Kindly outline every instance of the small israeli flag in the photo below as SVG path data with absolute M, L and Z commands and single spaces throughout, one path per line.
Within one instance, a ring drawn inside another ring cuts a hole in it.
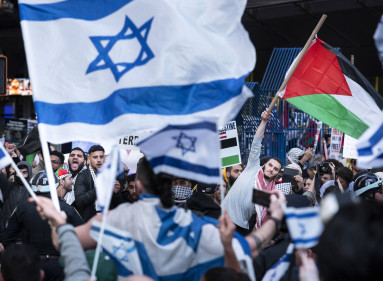
M 137 145 L 146 156 L 156 174 L 162 172 L 194 180 L 205 183 L 218 183 L 220 180 L 220 151 L 217 128 L 214 122 L 203 121 L 195 123 L 182 125 L 171 125 L 167 126 L 156 133 L 137 143 Z
M 381 118 L 377 119 L 375 123 L 361 136 L 356 145 L 357 150 L 358 154 L 358 160 L 357 165 L 361 168 L 374 168 L 383 167 L 383 112 Z
M 1 169 L 11 164 L 11 158 L 5 149 L 3 145 L 3 144 L 0 143 L 0 169 Z
M 286 252 L 285 255 L 280 258 L 277 263 L 272 266 L 266 273 L 263 278 L 262 281 L 275 281 L 280 280 L 287 270 L 290 264 L 291 259 L 294 248 L 294 244 L 290 243 L 288 247 Z
M 303 208 L 285 207 L 284 210 L 286 221 L 291 238 L 294 244 L 296 249 L 303 248 L 310 248 L 316 245 L 323 230 L 323 224 L 320 219 L 319 213 L 320 209 L 319 207 L 309 207 Z

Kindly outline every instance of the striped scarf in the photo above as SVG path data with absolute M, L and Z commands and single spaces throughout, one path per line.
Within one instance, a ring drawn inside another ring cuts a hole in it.
M 275 189 L 275 180 L 270 181 L 267 185 L 265 180 L 263 171 L 263 167 L 261 167 L 258 172 L 255 179 L 255 188 L 261 190 L 270 192 L 271 191 Z M 256 203 L 255 208 L 257 215 L 257 219 L 256 228 L 259 229 L 263 223 L 267 220 L 268 216 L 267 215 L 267 208 L 257 204 Z

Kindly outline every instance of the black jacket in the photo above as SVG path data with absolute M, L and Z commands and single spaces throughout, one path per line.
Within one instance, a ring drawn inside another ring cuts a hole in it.
M 17 237 L 21 234 L 22 241 L 31 245 L 38 251 L 40 255 L 48 255 L 59 256 L 59 254 L 53 246 L 51 238 L 51 229 L 47 221 L 42 220 L 36 209 L 36 204 L 25 201 L 19 205 L 14 213 L 9 220 L 7 228 L 3 231 L 3 245 L 6 247 L 15 242 L 15 237 Z M 67 222 L 75 226 L 80 225 L 84 223 L 80 216 L 74 208 L 67 204 L 63 200 L 59 200 L 61 210 L 65 212 L 67 216 Z M 41 196 L 51 197 L 48 194 L 42 194 Z
M 191 196 L 186 202 L 186 207 L 189 209 L 198 216 L 206 216 L 218 219 L 221 214 L 221 207 L 217 204 L 216 204 L 212 198 L 204 194 L 199 192 L 194 192 Z
M 75 184 L 74 188 L 75 196 L 75 200 L 74 204 L 84 221 L 86 222 L 96 214 L 95 201 L 97 197 L 93 179 L 89 169 L 85 169 L 78 174 Z

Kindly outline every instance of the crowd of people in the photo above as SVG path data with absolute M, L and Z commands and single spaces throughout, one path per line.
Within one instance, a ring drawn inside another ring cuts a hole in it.
M 107 221 L 109 226 L 129 233 L 134 241 L 139 241 L 144 246 L 138 247 L 139 255 L 148 258 L 141 275 L 121 270 L 121 264 L 117 262 L 111 273 L 96 280 L 122 280 L 223 280 L 261 280 L 286 252 L 291 240 L 284 218 L 284 206 L 292 206 L 298 208 L 319 206 L 334 210 L 325 221 L 325 227 L 318 244 L 309 249 L 295 249 L 290 265 L 280 280 L 380 280 L 380 264 L 383 260 L 380 241 L 383 237 L 383 204 L 383 169 L 359 170 L 354 158 L 349 168 L 336 159 L 326 159 L 321 155 L 315 155 L 312 147 L 305 150 L 294 148 L 287 153 L 287 162 L 284 167 L 280 159 L 273 157 L 260 158 L 264 133 L 271 114 L 264 110 L 254 138 L 246 166 L 239 164 L 223 169 L 224 186 L 199 183 L 193 180 L 165 174 L 155 174 L 147 160 L 143 158 L 137 163 L 137 174 L 129 174 L 129 167 L 125 167 L 124 177 L 116 178 Z M 103 218 L 95 187 L 96 177 L 105 160 L 105 149 L 99 145 L 92 146 L 86 154 L 80 147 L 72 148 L 67 163 L 62 153 L 52 149 L 50 155 L 61 211 L 57 211 L 50 199 L 50 189 L 42 155 L 37 166 L 22 160 L 16 145 L 8 144 L 6 148 L 24 177 L 38 196 L 38 201 L 31 198 L 22 181 L 11 166 L 5 167 L 0 174 L 0 251 L 2 255 L 0 280 L 90 280 L 91 257 L 87 251 L 96 248 L 97 242 L 91 235 L 92 226 Z M 253 189 L 270 193 L 269 206 L 254 204 Z M 238 240 L 251 254 L 251 266 L 245 265 L 235 246 Z M 331 208 L 322 203 L 330 193 L 337 200 Z M 100 271 L 106 271 L 107 266 L 100 262 Z M 172 251 L 167 247 L 170 243 L 176 243 Z M 196 266 L 202 259 L 205 267 Z M 153 223 L 152 217 L 156 217 L 160 223 Z M 226 195 L 221 203 L 221 191 Z M 168 250 L 162 252 L 159 244 Z M 109 260 L 106 252 L 104 259 Z

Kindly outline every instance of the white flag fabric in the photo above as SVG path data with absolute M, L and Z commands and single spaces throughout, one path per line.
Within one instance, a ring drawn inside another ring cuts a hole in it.
M 367 169 L 383 167 L 383 111 L 381 117 L 377 119 L 375 123 L 362 135 L 356 144 L 358 155 L 357 163 L 358 167 Z
M 109 154 L 100 170 L 97 175 L 95 185 L 97 196 L 97 203 L 99 204 L 102 211 L 105 212 L 109 209 L 109 206 L 113 192 L 114 184 L 116 177 L 120 174 L 124 172 L 124 169 L 120 157 L 120 153 L 119 149 L 116 144 L 112 149 L 110 154 Z
M 303 208 L 285 207 L 284 212 L 290 236 L 294 244 L 296 249 L 303 248 L 310 248 L 316 245 L 323 230 L 323 224 L 320 219 L 319 213 L 320 209 L 319 207 L 307 207 Z
M 3 144 L 0 143 L 0 169 L 1 169 L 11 164 L 12 159 L 11 158 L 6 150 L 3 145 Z
M 221 126 L 235 117 L 246 100 L 252 93 L 244 84 L 245 78 L 255 67 L 255 50 L 241 22 L 247 0 L 222 0 L 216 1 L 194 0 L 173 1 L 163 0 L 115 0 L 111 1 L 105 0 L 19 0 L 20 16 L 29 72 L 33 86 L 35 107 L 39 121 L 39 130 L 50 142 L 61 143 L 76 140 L 93 141 L 96 135 L 99 141 L 108 141 L 150 130 L 155 130 L 167 124 L 186 122 L 195 117 L 218 117 Z
M 137 144 L 150 163 L 155 173 L 162 172 L 205 183 L 214 184 L 220 182 L 220 146 L 216 123 L 204 121 L 185 125 L 169 125 L 150 136 L 138 142 Z
M 294 248 L 294 244 L 290 243 L 288 247 L 286 252 L 285 255 L 280 258 L 277 263 L 272 266 L 265 274 L 262 280 L 263 281 L 276 281 L 280 280 L 287 270 L 290 264 L 291 259 Z
M 129 275 L 142 273 L 156 280 L 169 281 L 185 280 L 192 281 L 199 281 L 201 277 L 208 269 L 219 266 L 224 266 L 224 250 L 220 238 L 217 220 L 206 217 L 199 218 L 189 211 L 175 207 L 168 209 L 161 208 L 160 200 L 156 197 L 151 195 L 145 195 L 133 204 L 123 204 L 110 212 L 102 243 L 103 250 L 113 259 L 116 265 L 117 272 L 120 277 L 125 277 Z M 235 233 L 232 244 L 237 258 L 245 272 L 249 274 L 250 279 L 254 280 L 254 273 L 249 245 L 241 235 Z M 89 234 L 97 241 L 100 230 L 100 223 L 94 221 Z

